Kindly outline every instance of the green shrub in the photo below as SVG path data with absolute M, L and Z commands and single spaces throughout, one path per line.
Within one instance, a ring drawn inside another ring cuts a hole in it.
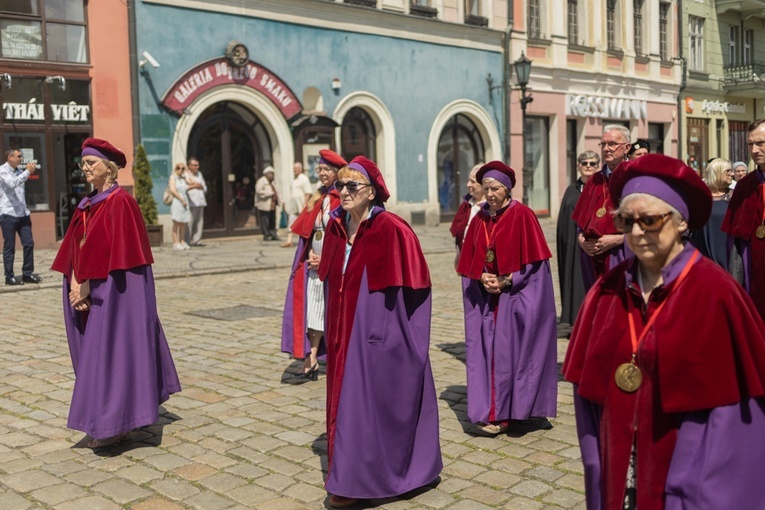
M 157 204 L 152 194 L 153 184 L 151 176 L 151 167 L 146 155 L 143 145 L 139 144 L 136 150 L 133 169 L 134 187 L 134 196 L 140 208 L 144 221 L 148 225 L 157 223 Z

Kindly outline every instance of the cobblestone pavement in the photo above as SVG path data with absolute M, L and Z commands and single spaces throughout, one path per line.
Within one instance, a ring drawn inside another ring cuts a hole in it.
M 3 340 L 0 344 L 0 510 L 47 508 L 66 510 L 106 510 L 128 508 L 137 510 L 226 509 L 295 510 L 325 508 L 322 467 L 326 468 L 324 428 L 324 371 L 318 381 L 299 386 L 283 384 L 282 377 L 299 366 L 278 351 L 282 304 L 293 251 L 253 238 L 209 241 L 207 247 L 176 253 L 166 247 L 155 251 L 159 310 L 184 389 L 163 405 L 160 423 L 132 433 L 131 441 L 111 450 L 97 451 L 82 447 L 84 434 L 66 428 L 66 418 L 74 380 L 61 315 L 59 278 L 43 270 L 44 284 L 1 290 Z M 571 386 L 559 384 L 558 416 L 547 431 L 530 424 L 514 424 L 507 435 L 491 439 L 466 435 L 464 344 L 459 280 L 452 270 L 453 254 L 446 224 L 436 228 L 418 228 L 434 280 L 434 310 L 430 353 L 440 406 L 440 436 L 445 466 L 437 488 L 386 500 L 372 500 L 366 507 L 393 509 L 424 508 L 462 510 L 491 508 L 524 509 L 584 509 L 582 470 L 575 432 Z M 49 267 L 54 252 L 37 252 L 38 268 Z M 549 219 L 542 223 L 551 242 L 554 226 Z M 559 362 L 565 353 L 566 340 L 558 340 Z

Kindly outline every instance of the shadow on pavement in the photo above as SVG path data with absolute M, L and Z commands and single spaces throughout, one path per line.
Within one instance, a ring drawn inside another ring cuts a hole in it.
M 462 362 L 463 364 L 466 363 L 465 350 L 465 342 L 464 341 L 460 342 L 435 344 L 438 348 Z
M 472 424 L 468 420 L 466 412 L 467 407 L 466 386 L 464 385 L 453 385 L 446 388 L 441 394 L 439 398 L 447 403 L 462 427 L 464 432 L 466 433 L 472 428 Z

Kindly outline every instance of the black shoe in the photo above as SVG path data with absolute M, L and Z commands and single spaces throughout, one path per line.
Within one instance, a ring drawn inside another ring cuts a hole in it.
M 38 284 L 42 282 L 43 278 L 36 274 L 32 274 L 30 275 L 24 275 L 22 279 L 24 283 L 33 283 Z
M 296 374 L 292 374 L 286 381 L 290 384 L 301 384 L 305 383 L 309 381 L 317 381 L 318 379 L 319 367 L 318 362 L 307 372 L 302 371 Z
M 11 278 L 6 278 L 5 283 L 7 285 L 11 285 L 15 286 L 19 285 L 23 285 L 22 281 L 15 277 L 9 277 Z
M 200 242 L 189 245 L 192 247 L 205 247 L 206 245 L 204 243 Z

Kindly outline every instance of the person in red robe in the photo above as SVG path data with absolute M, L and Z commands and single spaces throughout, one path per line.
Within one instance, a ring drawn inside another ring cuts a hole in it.
M 456 255 L 454 265 L 456 270 L 464 238 L 467 232 L 470 223 L 478 212 L 485 201 L 482 186 L 476 179 L 476 175 L 478 171 L 484 164 L 480 163 L 473 167 L 468 177 L 467 188 L 468 192 L 464 197 L 463 201 L 454 217 L 450 228 L 450 232 L 455 241 L 456 249 Z
M 143 218 L 135 200 L 116 183 L 118 170 L 126 165 L 125 155 L 106 140 L 88 138 L 83 142 L 80 165 L 87 180 L 95 189 L 79 203 L 51 269 L 63 273 L 63 312 L 75 378 L 68 423 L 70 428 L 84 431 L 94 438 L 86 444 L 94 448 L 110 446 L 127 439 L 133 429 L 157 422 L 159 405 L 181 389 L 170 351 L 158 316 L 152 269 L 153 259 Z
M 579 230 L 578 241 L 581 251 L 581 268 L 585 291 L 589 290 L 598 278 L 629 255 L 624 249 L 624 237 L 615 227 L 610 213 L 614 208 L 608 185 L 611 174 L 626 158 L 631 145 L 629 140 L 630 134 L 626 127 L 619 125 L 605 125 L 599 146 L 602 152 L 603 167 L 587 181 L 578 200 L 572 217 Z
M 610 179 L 610 192 L 617 207 L 613 221 L 623 233 L 634 255 L 610 270 L 590 289 L 575 325 L 563 367 L 564 379 L 573 383 L 577 428 L 584 467 L 587 509 L 693 510 L 731 508 L 762 508 L 765 495 L 761 472 L 765 436 L 765 326 L 748 295 L 721 267 L 702 255 L 682 236 L 688 229 L 704 226 L 712 209 L 711 191 L 692 169 L 679 160 L 658 154 L 650 154 L 619 166 Z
M 756 170 L 746 175 L 737 182 L 720 230 L 728 234 L 732 248 L 728 268 L 732 275 L 749 293 L 760 315 L 765 319 L 765 118 L 760 118 L 749 125 L 747 136 L 747 141 L 751 156 L 757 167 Z
M 319 277 L 327 283 L 326 343 L 327 347 L 327 447 L 328 469 L 326 483 L 331 508 L 342 508 L 354 505 L 358 499 L 374 499 L 392 497 L 436 482 L 443 465 L 439 445 L 438 407 L 429 357 L 430 325 L 432 305 L 429 270 L 416 235 L 403 219 L 385 210 L 383 203 L 390 197 L 379 168 L 367 158 L 359 156 L 339 172 L 336 184 L 341 196 L 341 207 L 334 210 L 329 224 L 319 269 Z
M 340 194 L 334 187 L 339 169 L 348 164 L 343 158 L 329 149 L 320 150 L 320 159 L 316 169 L 322 186 L 310 199 L 291 227 L 292 232 L 298 235 L 299 240 L 292 267 L 285 302 L 282 326 L 281 349 L 295 358 L 304 359 L 302 370 L 287 379 L 292 384 L 299 384 L 318 379 L 318 357 L 324 335 L 325 297 L 325 287 L 318 277 L 318 268 L 320 263 L 324 236 L 330 217 L 330 212 L 340 205 Z

